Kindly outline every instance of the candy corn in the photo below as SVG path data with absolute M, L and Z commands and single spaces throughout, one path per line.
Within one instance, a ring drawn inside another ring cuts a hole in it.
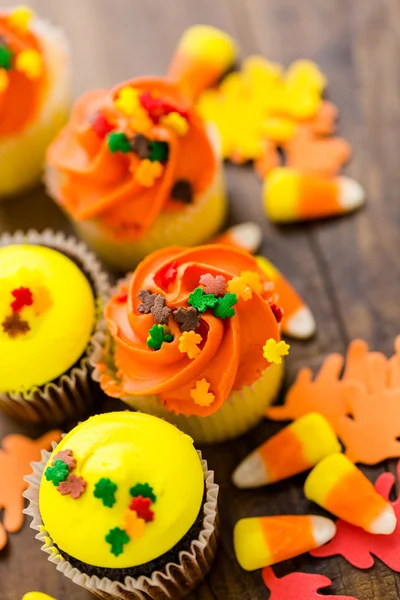
M 315 320 L 311 311 L 291 285 L 273 264 L 264 257 L 256 257 L 258 265 L 266 274 L 269 279 L 274 283 L 276 292 L 279 298 L 278 303 L 283 308 L 284 312 L 282 320 L 282 332 L 289 336 L 298 339 L 307 339 L 314 335 L 316 328 Z
M 193 99 L 197 97 L 199 93 L 219 80 L 229 69 L 236 62 L 237 50 L 234 40 L 227 34 L 213 27 L 204 25 L 197 25 L 190 28 L 183 34 L 169 68 L 168 78 L 179 81 L 180 87 L 185 90 L 186 94 Z
M 373 485 L 357 467 L 345 456 L 341 454 L 336 454 L 326 458 L 315 467 L 308 477 L 305 483 L 305 494 L 308 499 L 312 500 L 336 516 L 373 534 L 392 534 L 396 526 L 397 520 L 393 508 L 383 497 L 376 492 Z
M 333 538 L 336 532 L 336 525 L 328 518 L 317 516 L 277 516 L 275 517 L 258 517 L 241 519 L 236 524 L 234 530 L 234 547 L 237 560 L 242 568 L 249 571 L 272 565 L 308 552 L 321 546 Z
M 311 468 L 324 458 L 330 455 L 341 451 L 341 446 L 334 431 L 326 419 L 318 413 L 310 413 L 292 423 L 255 450 L 235 470 L 232 478 L 235 485 L 240 488 L 254 488 L 282 480 L 307 470 Z
M 280 223 L 286 223 L 321 218 L 343 214 L 358 209 L 365 201 L 365 192 L 358 182 L 348 177 L 343 176 L 335 178 L 330 178 L 314 173 L 309 173 L 286 167 L 280 167 L 272 169 L 264 181 L 263 198 L 265 211 L 272 221 Z
M 258 224 L 251 222 L 245 222 L 231 227 L 215 239 L 213 243 L 228 245 L 243 249 L 253 254 L 253 253 L 257 251 L 262 241 L 262 232 L 261 228 Z

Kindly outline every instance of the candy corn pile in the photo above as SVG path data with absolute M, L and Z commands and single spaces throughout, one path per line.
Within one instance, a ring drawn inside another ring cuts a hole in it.
M 335 523 L 328 518 L 314 515 L 294 516 L 290 515 L 243 518 L 237 522 L 234 531 L 234 545 L 238 563 L 246 570 L 264 569 L 263 575 L 267 588 L 279 590 L 285 600 L 286 586 L 292 594 L 291 585 L 304 580 L 307 590 L 316 584 L 318 576 L 294 573 L 280 580 L 276 578 L 270 566 L 307 552 L 316 557 L 343 555 L 350 564 L 362 569 L 370 568 L 375 563 L 371 555 L 376 555 L 395 572 L 400 572 L 399 552 L 400 544 L 399 499 L 391 503 L 389 496 L 395 477 L 390 473 L 381 474 L 374 486 L 354 463 L 376 464 L 388 458 L 400 458 L 398 404 L 400 396 L 400 338 L 395 339 L 395 354 L 389 358 L 378 352 L 371 352 L 363 340 L 355 340 L 349 346 L 346 357 L 334 353 L 327 357 L 313 382 L 311 370 L 303 369 L 288 392 L 283 406 L 271 407 L 268 412 L 269 419 L 295 420 L 257 448 L 238 465 L 232 476 L 233 485 L 241 489 L 251 489 L 273 484 L 310 470 L 304 484 L 304 493 L 307 499 L 339 518 Z M 344 444 L 344 455 L 340 441 Z

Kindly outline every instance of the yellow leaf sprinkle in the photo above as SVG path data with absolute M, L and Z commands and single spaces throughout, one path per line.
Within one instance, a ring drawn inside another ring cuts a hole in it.
M 236 294 L 237 298 L 241 298 L 245 301 L 250 300 L 253 296 L 253 291 L 251 287 L 247 284 L 244 278 L 240 277 L 234 277 L 228 282 L 227 287 L 228 292 L 233 293 L 231 294 Z
M 0 93 L 3 93 L 7 88 L 9 83 L 9 79 L 7 71 L 4 69 L 0 69 Z
M 247 285 L 251 287 L 254 292 L 260 293 L 264 290 L 264 285 L 260 275 L 254 271 L 242 271 L 239 276 L 244 280 Z
M 43 61 L 41 55 L 36 50 L 28 49 L 22 51 L 17 55 L 15 65 L 17 70 L 23 73 L 30 79 L 37 79 L 42 75 L 43 71 Z
M 7 24 L 12 28 L 19 31 L 21 33 L 25 33 L 28 29 L 31 22 L 35 14 L 28 6 L 21 6 L 16 7 L 7 17 Z
M 139 102 L 139 92 L 131 86 L 127 86 L 122 88 L 119 92 L 117 97 L 114 102 L 115 107 L 123 113 L 128 116 L 133 116 L 138 108 L 142 108 Z
M 210 383 L 204 378 L 196 382 L 196 388 L 190 391 L 191 396 L 196 404 L 200 406 L 209 406 L 213 403 L 215 399 L 215 395 L 209 391 Z
M 166 126 L 172 129 L 180 136 L 184 136 L 188 133 L 189 125 L 187 119 L 183 117 L 183 116 L 176 112 L 172 112 L 166 115 L 161 118 L 161 123 Z
M 179 349 L 181 353 L 186 353 L 190 359 L 195 359 L 201 352 L 200 348 L 198 348 L 198 344 L 200 344 L 202 340 L 201 336 L 193 331 L 186 331 L 182 333 L 179 339 Z
M 282 340 L 278 342 L 273 338 L 269 338 L 263 348 L 263 356 L 269 363 L 282 364 L 282 357 L 289 354 L 290 345 L 286 343 Z
M 161 176 L 163 172 L 163 165 L 158 161 L 151 161 L 148 159 L 143 159 L 140 163 L 135 173 L 135 178 L 142 186 L 146 187 L 150 187 L 154 184 L 155 180 Z

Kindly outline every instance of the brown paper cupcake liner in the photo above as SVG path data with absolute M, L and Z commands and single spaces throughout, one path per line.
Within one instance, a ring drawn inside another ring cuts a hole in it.
M 0 247 L 15 244 L 36 244 L 50 247 L 63 253 L 77 262 L 81 266 L 92 284 L 97 306 L 97 321 L 84 355 L 77 364 L 56 380 L 23 392 L 0 393 L 0 410 L 15 418 L 30 421 L 58 425 L 69 419 L 76 419 L 83 415 L 93 403 L 93 398 L 90 387 L 89 374 L 101 356 L 105 338 L 106 325 L 102 313 L 104 305 L 109 295 L 109 283 L 107 275 L 102 271 L 101 266 L 94 254 L 89 251 L 84 243 L 72 237 L 68 237 L 62 232 L 55 233 L 49 229 L 41 233 L 31 230 L 26 233 L 19 231 L 13 234 L 6 233 L 0 236 Z
M 107 600 L 164 600 L 168 599 L 179 600 L 199 585 L 210 570 L 216 553 L 218 533 L 217 503 L 219 487 L 214 482 L 214 473 L 208 469 L 207 463 L 198 451 L 203 470 L 206 488 L 206 497 L 203 506 L 204 514 L 203 527 L 197 538 L 191 542 L 190 550 L 180 551 L 178 563 L 168 563 L 162 570 L 154 571 L 151 577 L 142 576 L 137 578 L 127 577 L 124 584 L 105 578 L 100 579 L 96 576 L 88 576 L 72 566 L 68 561 L 63 558 L 49 536 L 43 524 L 39 510 L 39 493 L 41 478 L 51 452 L 42 451 L 42 460 L 36 463 L 32 463 L 33 473 L 25 479 L 30 484 L 23 496 L 28 499 L 29 505 L 23 512 L 32 518 L 31 528 L 38 532 L 36 536 L 43 544 L 42 550 L 49 554 L 48 560 L 56 565 L 57 569 L 74 582 L 100 598 Z

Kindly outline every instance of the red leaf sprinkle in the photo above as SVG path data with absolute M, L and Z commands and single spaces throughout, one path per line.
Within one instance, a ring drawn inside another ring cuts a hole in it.
M 25 306 L 31 306 L 33 303 L 33 295 L 29 288 L 21 287 L 12 291 L 12 296 L 16 299 L 11 303 L 11 307 L 14 313 L 20 312 Z
M 282 319 L 283 315 L 283 309 L 276 304 L 274 303 L 270 303 L 270 306 L 273 313 L 275 317 L 277 322 L 280 323 Z
M 150 498 L 144 498 L 141 496 L 133 498 L 129 508 L 137 513 L 138 517 L 143 519 L 147 522 L 154 521 L 154 512 L 150 508 L 152 502 Z
M 104 139 L 110 132 L 114 130 L 114 126 L 108 121 L 104 114 L 98 113 L 94 119 L 92 123 L 92 128 L 99 138 Z
M 174 261 L 166 266 L 159 274 L 159 278 L 161 283 L 163 287 L 167 288 L 170 284 L 174 282 L 177 276 L 177 272 L 178 262 Z

